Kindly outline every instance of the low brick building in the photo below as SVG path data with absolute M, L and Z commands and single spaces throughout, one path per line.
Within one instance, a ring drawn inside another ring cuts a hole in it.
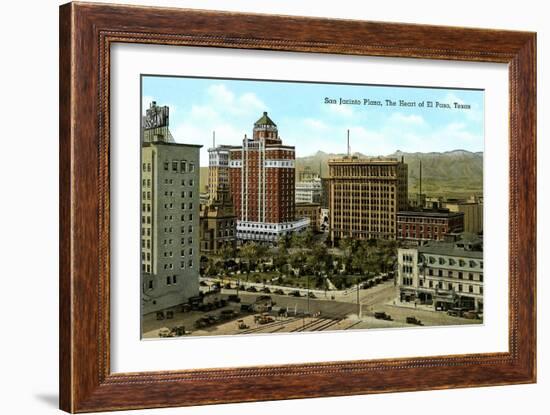
M 460 212 L 451 212 L 447 210 L 419 210 L 417 211 L 401 211 L 397 213 L 397 239 L 414 242 L 422 244 L 428 241 L 441 241 L 445 239 L 445 235 L 452 233 L 456 234 L 464 231 L 464 213 Z

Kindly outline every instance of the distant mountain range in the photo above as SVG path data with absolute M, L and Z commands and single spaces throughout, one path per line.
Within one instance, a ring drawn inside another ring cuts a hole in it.
M 422 163 L 422 192 L 430 196 L 463 197 L 483 193 L 483 152 L 472 152 L 464 150 L 455 150 L 447 152 L 411 153 L 399 151 L 384 157 L 403 158 L 408 165 L 409 187 L 409 194 L 418 193 L 420 160 Z M 296 158 L 296 169 L 300 171 L 308 167 L 314 172 L 321 173 L 322 177 L 328 177 L 328 160 L 345 156 L 345 154 L 326 153 L 318 150 L 314 155 Z M 208 167 L 201 167 L 201 191 L 205 191 L 208 174 Z M 358 152 L 352 154 L 359 158 L 372 157 Z
M 422 192 L 430 196 L 465 197 L 474 194 L 483 194 L 483 152 L 472 152 L 464 150 L 454 150 L 452 151 L 423 153 L 419 152 L 411 153 L 400 151 L 384 156 L 394 158 L 403 159 L 408 166 L 409 186 L 409 193 L 418 193 L 420 161 L 422 161 Z M 345 156 L 343 153 L 337 154 L 319 151 L 313 155 L 296 159 L 296 170 L 302 170 L 308 167 L 313 171 L 317 172 L 321 171 L 322 177 L 328 177 L 328 160 Z M 358 158 L 373 157 L 358 152 L 352 154 Z

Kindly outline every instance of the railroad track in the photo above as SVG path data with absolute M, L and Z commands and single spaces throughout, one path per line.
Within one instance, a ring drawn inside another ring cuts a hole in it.
M 247 334 L 260 332 L 262 330 L 266 329 L 280 326 L 279 330 L 280 329 L 281 329 L 285 326 L 283 325 L 290 323 L 294 321 L 299 320 L 299 318 L 294 318 L 289 320 L 277 321 L 252 328 L 244 330 L 239 332 L 239 334 Z
M 346 330 L 353 328 L 355 326 L 356 326 L 362 322 L 360 321 L 358 321 L 345 328 L 343 329 Z
M 339 319 L 337 320 L 330 320 L 330 321 L 326 323 L 316 327 L 312 330 L 310 331 L 322 331 L 326 330 L 342 321 L 343 320 Z
M 317 319 L 310 322 L 306 324 L 301 327 L 298 327 L 290 332 L 299 332 L 308 331 L 313 328 L 314 328 L 318 325 L 322 325 L 324 323 L 328 321 L 330 321 L 330 319 L 324 318 L 317 318 Z

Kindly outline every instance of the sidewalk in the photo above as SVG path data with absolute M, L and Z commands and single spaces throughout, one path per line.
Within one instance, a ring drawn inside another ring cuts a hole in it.
M 386 303 L 386 305 L 403 308 L 420 310 L 427 311 L 434 311 L 434 307 L 429 305 L 417 304 L 413 302 L 402 302 L 397 299 Z

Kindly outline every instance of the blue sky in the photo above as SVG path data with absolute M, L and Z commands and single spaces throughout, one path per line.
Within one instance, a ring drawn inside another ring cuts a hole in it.
M 351 150 L 373 156 L 390 154 L 396 151 L 417 152 L 448 151 L 458 149 L 483 152 L 484 128 L 483 111 L 484 91 L 384 86 L 307 83 L 144 76 L 142 80 L 142 111 L 153 101 L 170 107 L 170 129 L 177 142 L 202 144 L 201 165 L 208 165 L 206 149 L 212 145 L 212 132 L 216 131 L 216 144 L 240 145 L 244 134 L 251 136 L 254 122 L 266 111 L 278 127 L 280 136 L 285 144 L 296 146 L 297 157 L 308 156 L 319 151 L 341 153 L 346 152 L 346 135 L 349 128 Z M 385 99 L 417 102 L 417 107 L 398 106 L 339 105 L 340 98 L 379 101 L 385 104 Z M 451 109 L 418 107 L 421 101 L 450 103 Z M 454 109 L 454 102 L 470 105 L 470 109 Z M 325 104 L 325 98 L 336 99 L 337 104 Z

